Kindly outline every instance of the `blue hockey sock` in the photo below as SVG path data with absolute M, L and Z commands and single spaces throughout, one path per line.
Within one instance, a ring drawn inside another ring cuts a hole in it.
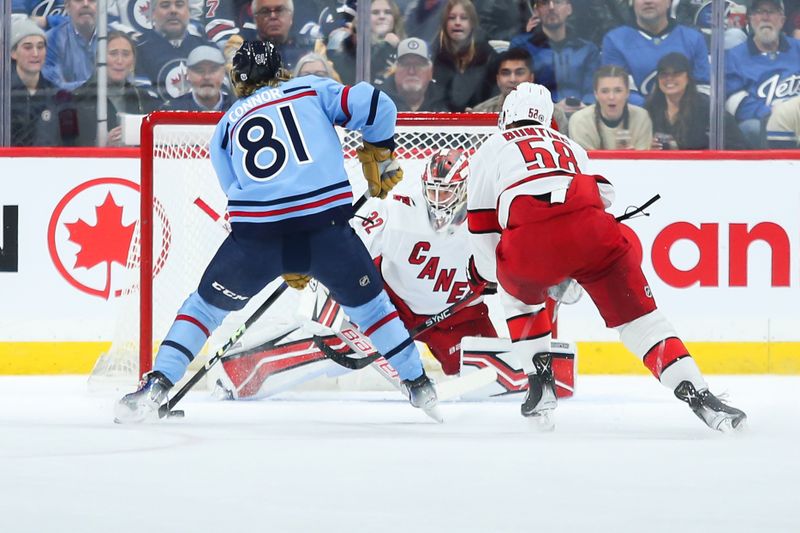
M 209 304 L 195 291 L 187 299 L 181 307 L 173 324 L 159 348 L 153 370 L 159 371 L 173 383 L 177 383 L 183 376 L 188 365 L 200 351 L 210 335 L 222 322 L 229 312 Z

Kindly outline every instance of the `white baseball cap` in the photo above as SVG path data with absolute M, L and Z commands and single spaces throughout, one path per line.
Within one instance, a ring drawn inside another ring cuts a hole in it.
M 401 40 L 397 48 L 397 58 L 399 59 L 406 55 L 416 55 L 429 61 L 428 47 L 424 40 L 414 37 Z
M 225 65 L 225 59 L 221 51 L 215 47 L 202 45 L 195 48 L 189 54 L 187 61 L 187 66 L 191 68 L 204 61 L 208 61 L 218 65 Z

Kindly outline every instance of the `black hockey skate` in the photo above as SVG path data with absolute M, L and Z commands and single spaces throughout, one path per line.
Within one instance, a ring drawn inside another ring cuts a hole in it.
M 521 406 L 521 414 L 531 420 L 537 429 L 549 431 L 554 430 L 554 422 L 552 414 L 557 405 L 557 399 L 555 391 L 555 382 L 552 367 L 552 354 L 545 352 L 541 352 L 534 355 L 532 360 L 537 373 L 528 375 L 528 391 L 524 401 Z
M 743 429 L 746 421 L 746 414 L 742 411 L 725 404 L 708 390 L 697 391 L 691 382 L 683 381 L 676 388 L 674 392 L 677 398 L 687 403 L 697 416 L 711 428 L 725 433 Z
M 115 406 L 114 412 L 115 416 L 114 422 L 122 424 L 127 423 L 139 423 L 157 413 L 160 406 L 166 399 L 169 390 L 173 385 L 161 372 L 155 371 L 147 373 L 143 376 L 138 390 L 124 396 Z
M 412 406 L 421 409 L 432 418 L 438 422 L 444 422 L 437 408 L 438 400 L 437 394 L 433 383 L 423 371 L 421 376 L 413 380 L 402 380 L 402 386 L 408 396 Z

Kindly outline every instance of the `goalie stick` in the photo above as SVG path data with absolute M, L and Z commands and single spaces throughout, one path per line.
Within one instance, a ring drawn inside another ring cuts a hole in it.
M 409 331 L 409 336 L 415 338 L 450 317 L 476 299 L 480 296 L 480 293 L 470 293 L 443 310 L 427 318 L 425 321 Z M 349 369 L 356 370 L 366 367 L 375 362 L 382 357 L 380 353 L 375 353 L 358 357 L 351 357 L 347 354 L 337 352 L 326 346 L 329 351 L 325 351 L 320 345 L 320 343 L 325 344 L 320 337 L 315 336 L 315 344 L 332 360 L 341 366 Z

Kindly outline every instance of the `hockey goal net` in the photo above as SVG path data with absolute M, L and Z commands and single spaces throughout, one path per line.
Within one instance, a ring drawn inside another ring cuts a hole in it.
M 99 389 L 129 387 L 152 367 L 153 357 L 182 303 L 195 288 L 207 264 L 229 232 L 225 218 L 226 198 L 218 183 L 209 158 L 209 142 L 215 126 L 221 117 L 221 113 L 155 112 L 143 120 L 141 136 L 141 213 L 130 248 L 124 276 L 116 303 L 114 336 L 109 351 L 99 358 L 89 380 L 90 388 Z M 419 180 L 426 162 L 435 151 L 445 148 L 459 148 L 471 154 L 496 128 L 496 114 L 459 114 L 421 113 L 417 114 L 399 114 L 396 133 L 397 153 L 406 177 L 397 190 L 420 186 Z M 354 187 L 354 197 L 358 198 L 366 188 L 355 152 L 361 141 L 360 133 L 337 128 L 342 143 L 347 173 Z M 209 350 L 215 350 L 252 312 L 270 292 L 269 288 L 240 312 L 231 314 L 210 340 L 196 362 L 204 361 Z M 260 321 L 265 324 L 286 322 L 292 303 L 282 303 L 273 307 Z

